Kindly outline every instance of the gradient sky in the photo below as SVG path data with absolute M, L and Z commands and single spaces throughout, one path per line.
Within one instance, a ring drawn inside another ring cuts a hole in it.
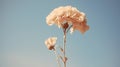
M 0 0 L 0 67 L 57 67 L 56 60 L 53 52 L 48 50 L 44 44 L 44 40 L 52 36 L 57 36 L 58 38 L 57 44 L 62 44 L 62 40 L 63 36 L 62 30 L 58 28 L 54 25 L 49 27 L 46 23 L 46 16 L 55 8 L 62 6 L 70 5 L 85 13 L 86 13 L 88 24 L 90 26 L 90 30 L 88 31 L 83 35 L 78 31 L 75 31 L 72 35 L 68 32 L 67 41 L 67 54 L 68 60 L 67 67 L 120 67 L 120 25 L 120 0 Z

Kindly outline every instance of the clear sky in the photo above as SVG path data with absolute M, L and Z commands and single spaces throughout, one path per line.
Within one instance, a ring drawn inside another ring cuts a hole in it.
M 90 26 L 90 30 L 88 31 L 83 35 L 78 31 L 75 31 L 72 35 L 68 32 L 67 41 L 67 54 L 68 60 L 67 67 L 120 67 L 120 25 L 120 0 L 0 0 L 0 67 L 57 67 L 56 60 L 54 55 L 53 52 L 48 50 L 44 44 L 44 40 L 52 36 L 57 36 L 58 38 L 57 44 L 62 44 L 63 42 L 62 43 L 63 34 L 61 29 L 57 28 L 57 26 L 48 26 L 46 23 L 46 16 L 55 8 L 62 6 L 70 5 L 85 13 L 86 13 L 88 24 Z

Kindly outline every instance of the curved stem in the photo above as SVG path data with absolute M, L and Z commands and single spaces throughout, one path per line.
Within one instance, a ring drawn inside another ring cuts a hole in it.
M 55 56 L 56 54 L 56 58 L 58 65 L 58 67 L 61 67 L 59 57 L 55 49 L 53 49 Z

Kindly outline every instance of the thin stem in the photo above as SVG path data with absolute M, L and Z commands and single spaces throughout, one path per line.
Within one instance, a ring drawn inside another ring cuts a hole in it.
M 67 30 L 66 33 L 68 32 L 73 25 L 70 25 Z
M 64 58 L 64 67 L 66 67 L 66 59 L 65 61 L 66 57 L 66 30 L 64 30 L 64 44 L 63 48 L 64 52 L 63 54 Z
M 55 49 L 53 49 L 55 56 L 56 54 L 56 58 L 58 65 L 58 67 L 62 67 L 61 66 L 60 62 L 59 57 Z
M 66 60 L 67 62 L 66 53 L 66 35 L 68 31 L 69 31 L 72 26 L 73 25 L 71 25 L 67 27 L 67 24 L 66 24 L 63 29 L 64 35 L 64 39 L 63 43 L 64 41 L 63 46 L 63 57 L 64 59 L 63 64 L 64 62 L 64 67 L 66 67 Z
M 63 59 L 64 67 L 66 67 L 66 63 L 67 59 L 66 54 L 66 35 L 68 31 L 69 31 L 72 26 L 73 25 L 69 25 L 67 21 L 66 23 L 64 23 L 62 28 L 63 28 L 64 37 L 63 40 Z

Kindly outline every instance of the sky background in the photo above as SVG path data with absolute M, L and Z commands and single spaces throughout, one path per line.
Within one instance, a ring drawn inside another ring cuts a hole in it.
M 49 37 L 55 36 L 59 38 L 58 39 L 57 44 L 62 44 L 63 42 L 62 43 L 63 34 L 61 29 L 54 25 L 49 27 L 46 23 L 46 17 L 53 9 L 58 7 L 61 6 L 65 6 L 70 5 L 85 13 L 87 18 L 88 24 L 90 26 L 90 30 L 88 31 L 83 35 L 78 31 L 76 31 L 71 35 L 69 32 L 67 35 L 67 56 L 68 58 L 67 67 L 120 67 L 120 15 L 120 0 L 0 0 L 0 67 L 57 67 L 56 59 L 54 54 L 53 51 L 49 51 L 44 44 L 44 41 Z

